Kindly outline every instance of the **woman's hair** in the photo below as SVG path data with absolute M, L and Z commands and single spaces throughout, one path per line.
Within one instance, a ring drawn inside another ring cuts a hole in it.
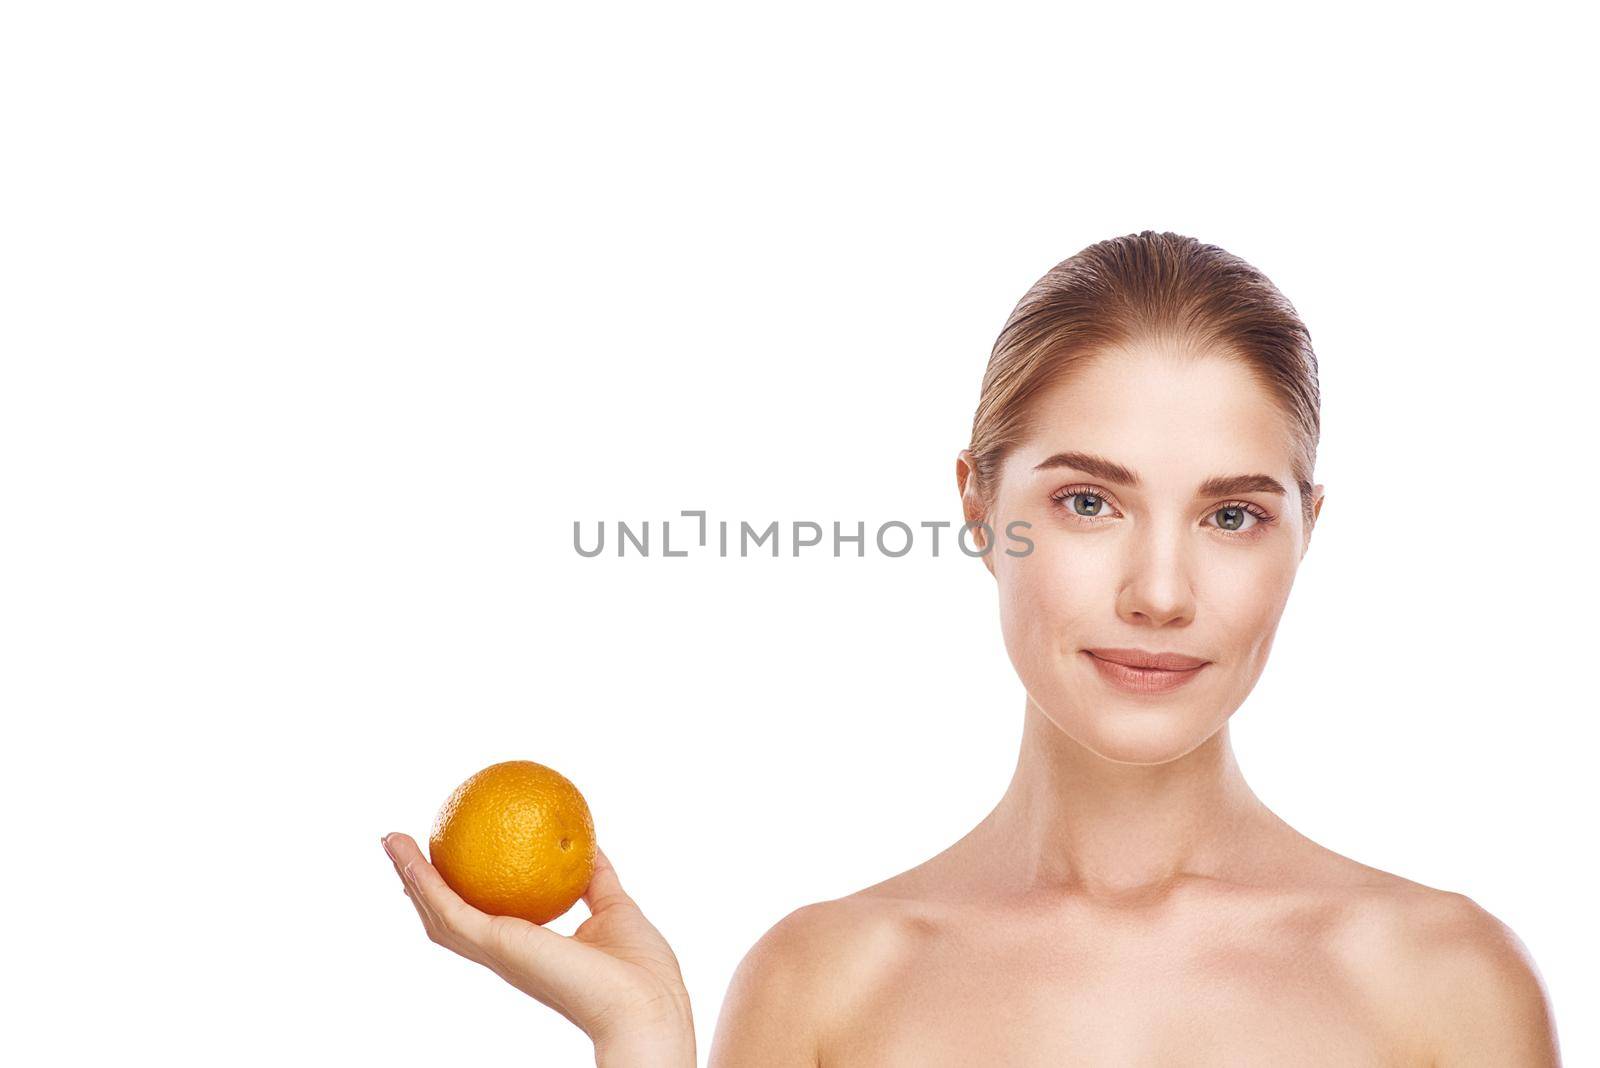
M 996 341 L 984 376 L 971 440 L 980 498 L 990 507 L 1007 454 L 1037 429 L 1031 422 L 1033 398 L 1109 348 L 1145 340 L 1176 339 L 1189 351 L 1207 350 L 1241 362 L 1279 405 L 1291 426 L 1292 468 L 1308 530 L 1312 519 L 1312 478 L 1320 432 L 1320 398 L 1317 363 L 1308 331 L 1293 307 L 1265 275 L 1235 255 L 1181 234 L 1147 231 L 1094 243 L 1051 269 L 1019 300 Z

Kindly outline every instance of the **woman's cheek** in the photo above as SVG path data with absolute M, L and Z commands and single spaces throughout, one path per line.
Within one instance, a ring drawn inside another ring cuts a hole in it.
M 1238 652 L 1246 676 L 1253 679 L 1264 665 L 1293 584 L 1294 568 L 1278 561 L 1264 558 L 1240 563 L 1216 575 L 1210 597 L 1206 599 L 1212 609 L 1209 615 L 1219 634 L 1226 633 L 1234 637 L 1226 643 Z
M 1084 617 L 1095 593 L 1089 581 L 1093 570 L 1058 547 L 1037 540 L 1035 550 L 1026 557 L 1012 559 L 1001 576 L 1002 630 L 1007 649 L 1017 670 L 1036 683 L 1044 683 L 1062 670 L 1062 660 L 1080 648 Z

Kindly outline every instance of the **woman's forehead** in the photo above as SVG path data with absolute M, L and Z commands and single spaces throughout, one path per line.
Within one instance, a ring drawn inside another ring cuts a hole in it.
M 1061 453 L 1085 454 L 1111 462 L 1145 486 L 1196 482 L 1219 475 L 1261 472 L 1282 480 L 1292 465 L 1292 429 L 1289 419 L 1268 390 L 1239 362 L 1222 358 L 1173 359 L 1163 355 L 1135 352 L 1091 361 L 1034 398 L 1028 437 L 1016 448 L 1007 467 L 1031 475 L 1036 466 Z

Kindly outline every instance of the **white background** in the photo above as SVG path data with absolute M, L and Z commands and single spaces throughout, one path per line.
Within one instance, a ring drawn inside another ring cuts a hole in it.
M 1600 1062 L 1593 885 L 1595 567 L 1593 72 L 1588 41 L 1557 7 L 1076 7 L 199 3 L 10 5 L 0 30 L 3 118 L 3 565 L 8 1044 L 28 1063 L 104 1063 L 136 1055 L 173 1063 L 590 1064 L 585 1038 L 556 1014 L 427 941 L 378 842 L 392 828 L 424 837 L 439 802 L 472 770 L 511 757 L 554 765 L 582 788 L 624 882 L 680 952 L 705 1057 L 732 968 L 765 929 L 797 905 L 845 894 L 916 864 L 964 834 L 998 800 L 1015 762 L 1024 697 L 1001 643 L 993 580 L 965 556 L 580 559 L 572 521 L 660 521 L 692 508 L 732 522 L 959 520 L 954 478 L 990 346 L 1015 300 L 1047 268 L 1095 240 L 1148 228 L 1186 232 L 1242 255 L 1275 280 L 1307 319 L 1322 362 L 1324 511 L 1264 677 L 1232 722 L 1242 770 L 1265 803 L 1313 839 L 1374 866 L 1473 897 L 1523 937 L 1548 982 L 1569 1064 Z

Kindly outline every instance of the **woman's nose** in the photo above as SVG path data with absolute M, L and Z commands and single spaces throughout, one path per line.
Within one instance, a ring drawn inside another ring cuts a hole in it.
M 1192 618 L 1195 605 L 1191 555 L 1179 532 L 1168 526 L 1151 527 L 1130 539 L 1118 601 L 1118 612 L 1125 620 L 1159 626 L 1180 625 Z

